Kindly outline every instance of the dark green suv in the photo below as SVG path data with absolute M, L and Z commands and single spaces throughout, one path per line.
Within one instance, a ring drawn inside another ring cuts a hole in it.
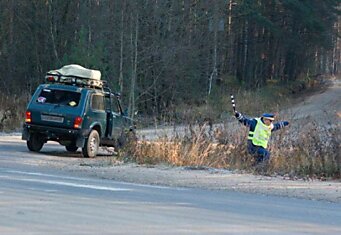
M 120 103 L 120 98 L 118 94 L 112 93 L 102 80 L 98 86 L 98 81 L 94 81 L 95 85 L 91 84 L 91 79 L 86 79 L 75 76 L 69 76 L 67 80 L 63 80 L 60 75 L 47 76 L 47 83 L 39 86 L 35 92 L 27 108 L 25 123 L 23 128 L 22 139 L 27 141 L 27 146 L 29 150 L 37 152 L 41 150 L 44 144 L 48 141 L 56 141 L 65 146 L 67 151 L 76 152 L 78 148 L 82 148 L 83 157 L 96 157 L 99 146 L 108 146 L 119 147 L 124 145 L 129 139 L 129 137 L 134 136 L 135 128 L 133 121 L 124 114 Z

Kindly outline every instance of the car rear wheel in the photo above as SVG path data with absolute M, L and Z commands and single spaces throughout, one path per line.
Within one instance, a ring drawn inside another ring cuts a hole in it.
M 78 149 L 79 148 L 75 145 L 67 145 L 69 146 L 65 146 L 66 150 L 69 152 L 76 152 Z
M 92 130 L 89 135 L 85 142 L 85 145 L 83 149 L 82 147 L 82 150 L 84 157 L 92 158 L 96 156 L 98 151 L 99 145 L 99 135 L 97 131 L 96 130 Z
M 28 141 L 27 139 L 27 146 L 30 151 L 39 152 L 42 148 L 44 144 L 44 140 L 37 134 L 31 134 L 30 138 L 29 139 Z

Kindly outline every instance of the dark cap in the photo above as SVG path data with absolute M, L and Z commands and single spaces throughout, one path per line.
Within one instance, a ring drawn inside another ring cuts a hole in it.
M 273 120 L 275 119 L 275 115 L 270 113 L 266 113 L 262 114 L 262 117 L 266 119 Z

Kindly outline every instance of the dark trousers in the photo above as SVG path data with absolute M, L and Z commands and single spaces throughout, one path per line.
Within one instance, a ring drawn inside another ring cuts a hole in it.
M 251 140 L 248 140 L 247 147 L 249 154 L 250 154 L 255 157 L 256 162 L 260 163 L 258 162 L 268 161 L 270 157 L 270 152 L 266 149 L 260 146 L 257 146 L 253 145 Z

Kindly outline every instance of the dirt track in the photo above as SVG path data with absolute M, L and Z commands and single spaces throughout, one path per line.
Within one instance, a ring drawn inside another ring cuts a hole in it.
M 306 97 L 304 101 L 296 105 L 292 108 L 281 112 L 284 115 L 291 117 L 294 120 L 305 120 L 310 119 L 316 121 L 322 125 L 340 125 L 341 117 L 341 79 L 332 78 L 329 82 L 328 80 L 329 85 L 327 89 L 308 97 Z

